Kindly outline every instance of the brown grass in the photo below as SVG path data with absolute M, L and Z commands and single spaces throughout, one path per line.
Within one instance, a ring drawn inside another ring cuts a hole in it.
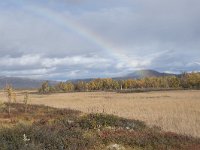
M 57 94 L 45 95 L 30 94 L 30 103 L 35 104 L 42 104 L 59 108 L 69 108 L 79 110 L 87 113 L 96 112 L 104 112 L 110 114 L 114 114 L 126 118 L 143 120 L 148 124 L 152 126 L 155 125 L 160 127 L 166 131 L 172 131 L 178 133 L 184 134 L 191 135 L 195 137 L 200 137 L 200 91 L 190 90 L 192 91 L 174 91 L 158 92 L 138 93 L 134 93 L 124 94 L 109 92 L 96 92 L 68 93 L 61 93 Z M 17 101 L 22 102 L 23 98 L 22 91 L 17 92 Z M 6 101 L 3 93 L 0 92 L 1 100 Z

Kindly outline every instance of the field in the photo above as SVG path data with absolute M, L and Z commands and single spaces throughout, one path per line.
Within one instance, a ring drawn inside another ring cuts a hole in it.
M 143 121 L 150 126 L 157 126 L 166 131 L 171 131 L 176 133 L 190 135 L 194 137 L 200 137 L 200 91 L 196 90 L 187 90 L 185 91 L 175 91 L 138 93 L 129 93 L 125 94 L 112 92 L 91 92 L 69 93 L 64 93 L 52 94 L 48 95 L 30 94 L 30 103 L 33 104 L 45 105 L 54 107 L 59 108 L 68 108 L 81 111 L 85 113 L 102 113 L 112 114 L 129 119 L 137 119 Z M 22 91 L 18 91 L 17 96 L 17 101 L 22 102 L 23 98 Z M 5 96 L 1 91 L 1 101 L 7 101 Z

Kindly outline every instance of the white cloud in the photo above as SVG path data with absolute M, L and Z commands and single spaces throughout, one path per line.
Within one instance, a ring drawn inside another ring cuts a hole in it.
M 48 75 L 49 76 L 66 73 L 66 77 L 70 77 L 75 76 L 78 72 L 79 69 L 80 73 L 84 70 L 103 69 L 105 69 L 113 66 L 113 62 L 107 58 L 101 58 L 98 56 L 90 56 L 90 57 L 82 55 L 83 56 L 76 56 L 59 58 L 57 57 L 53 58 L 45 57 L 41 55 L 24 55 L 20 57 L 9 57 L 11 56 L 0 57 L 0 66 L 2 69 L 1 75 L 6 75 L 6 74 L 10 75 L 21 76 L 27 76 L 25 75 L 35 76 L 37 75 L 44 76 Z

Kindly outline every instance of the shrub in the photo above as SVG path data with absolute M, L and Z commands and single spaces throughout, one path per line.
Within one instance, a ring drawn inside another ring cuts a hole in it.
M 127 129 L 141 130 L 146 128 L 146 127 L 145 123 L 137 120 L 130 120 L 118 117 L 113 115 L 97 114 L 88 114 L 90 115 L 83 116 L 79 121 L 80 126 L 85 129 L 93 129 L 105 127 L 117 127 Z

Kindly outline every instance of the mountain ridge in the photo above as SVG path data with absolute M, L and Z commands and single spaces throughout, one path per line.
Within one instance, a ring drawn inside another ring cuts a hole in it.
M 23 89 L 32 89 L 39 88 L 42 84 L 42 83 L 46 81 L 46 80 L 33 79 L 29 78 L 21 77 L 14 77 L 0 76 L 0 88 L 4 88 L 6 84 L 11 84 L 14 88 Z M 50 84 L 55 84 L 58 82 L 56 81 L 49 81 Z
M 127 74 L 127 75 L 116 77 L 109 77 L 115 80 L 119 80 L 134 79 L 139 79 L 149 77 L 156 77 L 171 76 L 177 76 L 180 74 L 175 74 L 169 73 L 159 72 L 155 70 L 148 69 L 144 70 L 146 69 L 142 70 L 137 70 L 132 73 Z M 84 79 L 77 79 L 67 80 L 74 83 L 80 82 L 78 81 L 83 81 L 87 82 L 98 78 L 86 78 Z
M 11 84 L 14 88 L 23 89 L 33 89 L 41 87 L 42 83 L 48 80 L 41 79 L 35 79 L 19 77 L 12 77 L 0 76 L 0 88 L 6 87 L 4 86 L 7 84 Z M 155 77 L 170 76 L 174 75 L 178 76 L 178 74 L 176 74 L 162 73 L 154 70 L 150 70 L 150 69 L 148 70 L 137 70 L 132 73 L 130 73 L 126 75 L 119 77 L 114 77 L 111 79 L 118 80 L 135 79 L 139 79 L 147 77 Z M 96 79 L 98 78 L 88 78 L 84 79 L 80 79 L 66 80 L 75 83 L 80 82 L 78 81 L 83 81 L 88 82 L 92 80 Z M 50 85 L 53 85 L 59 82 L 57 81 L 49 80 L 48 79 Z
M 132 73 L 130 73 L 124 76 L 118 78 L 131 79 L 139 79 L 149 77 L 155 77 L 170 76 L 176 75 L 178 74 L 174 74 L 161 72 L 156 71 L 156 70 L 147 69 L 145 70 L 137 70 Z

